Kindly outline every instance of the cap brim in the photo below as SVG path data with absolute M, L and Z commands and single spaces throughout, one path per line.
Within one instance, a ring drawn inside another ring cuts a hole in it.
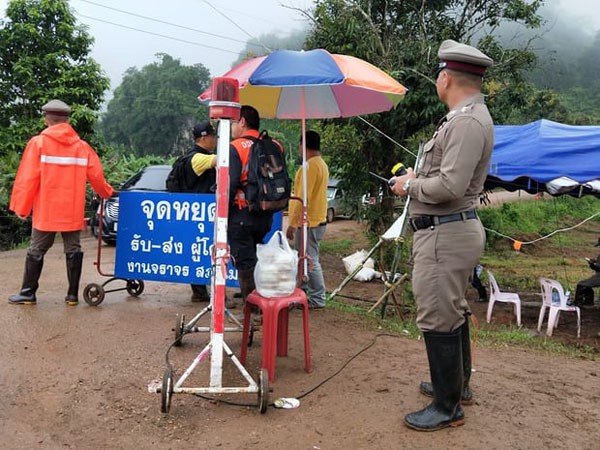
M 61 111 L 55 111 L 48 110 L 44 111 L 44 114 L 47 114 L 59 116 L 69 116 L 70 113 L 69 112 Z

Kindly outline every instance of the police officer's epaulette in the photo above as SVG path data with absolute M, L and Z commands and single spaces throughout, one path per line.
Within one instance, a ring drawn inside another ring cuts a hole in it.
M 470 104 L 464 106 L 457 110 L 450 110 L 446 116 L 446 121 L 449 121 L 459 114 L 464 114 L 470 112 L 473 108 L 474 104 L 470 102 Z
M 462 114 L 469 112 L 473 109 L 474 104 L 472 103 L 469 104 L 464 106 L 460 109 L 460 113 L 464 113 Z

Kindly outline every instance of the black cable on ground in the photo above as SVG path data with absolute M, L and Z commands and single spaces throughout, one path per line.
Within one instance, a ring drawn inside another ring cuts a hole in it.
M 300 399 L 305 397 L 312 393 L 342 372 L 351 362 L 363 353 L 373 347 L 379 337 L 391 337 L 400 338 L 400 336 L 389 333 L 378 333 L 374 338 L 372 342 L 352 356 L 336 371 L 332 374 L 307 391 L 296 396 L 295 398 Z M 205 400 L 214 401 L 234 406 L 249 407 L 255 407 L 256 404 L 241 403 L 219 398 L 206 396 L 202 394 L 194 394 L 197 396 Z M 273 406 L 273 402 L 269 402 L 269 406 Z

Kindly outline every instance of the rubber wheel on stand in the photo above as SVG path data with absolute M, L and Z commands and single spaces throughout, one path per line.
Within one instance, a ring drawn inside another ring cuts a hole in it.
M 258 402 L 259 409 L 261 414 L 266 413 L 268 405 L 269 397 L 269 388 L 268 373 L 267 369 L 262 368 L 260 372 L 259 379 Z
M 104 300 L 105 294 L 104 288 L 100 285 L 96 283 L 91 283 L 86 285 L 83 291 L 83 297 L 86 303 L 91 306 L 96 306 L 100 304 Z
M 176 315 L 176 322 L 174 330 L 175 334 L 175 339 L 174 346 L 178 347 L 182 345 L 182 339 L 185 333 L 184 334 L 185 322 L 185 315 Z
M 171 402 L 173 391 L 173 377 L 171 369 L 166 369 L 163 376 L 163 380 L 161 392 L 161 413 L 168 413 L 170 409 Z
M 132 296 L 136 297 L 140 295 L 144 290 L 144 284 L 143 280 L 133 279 L 128 279 L 127 282 L 126 289 L 128 293 Z

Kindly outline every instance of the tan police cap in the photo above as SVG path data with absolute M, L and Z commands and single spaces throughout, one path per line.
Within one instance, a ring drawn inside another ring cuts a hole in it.
M 71 111 L 70 107 L 62 101 L 57 99 L 54 99 L 42 106 L 42 110 L 48 114 L 68 116 Z
M 493 60 L 476 48 L 465 44 L 459 43 L 453 40 L 444 40 L 438 51 L 438 56 L 441 60 L 439 64 L 439 71 L 445 68 L 479 75 L 483 76 L 487 68 L 493 65 Z

